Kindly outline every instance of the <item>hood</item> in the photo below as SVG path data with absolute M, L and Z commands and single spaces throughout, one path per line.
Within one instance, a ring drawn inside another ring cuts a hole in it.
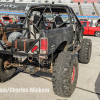
M 3 18 L 2 16 L 3 20 L 9 20 L 11 19 L 7 16 L 3 16 Z

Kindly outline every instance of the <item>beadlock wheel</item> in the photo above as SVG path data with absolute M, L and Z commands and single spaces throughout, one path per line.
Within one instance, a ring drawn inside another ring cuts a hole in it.
M 52 75 L 52 80 L 54 93 L 59 96 L 66 97 L 70 97 L 73 93 L 75 89 L 77 83 L 78 73 L 78 59 L 76 55 L 77 54 L 75 54 L 72 52 L 66 51 L 62 51 L 58 56 L 55 62 Z
M 73 83 L 75 76 L 75 66 L 73 66 L 72 73 L 71 84 Z

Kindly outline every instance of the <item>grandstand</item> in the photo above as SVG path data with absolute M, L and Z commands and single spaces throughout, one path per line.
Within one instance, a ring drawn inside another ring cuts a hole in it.
M 73 9 L 77 15 L 89 15 L 96 16 L 100 16 L 100 10 L 99 12 L 100 6 L 100 0 L 4 0 L 0 0 L 0 11 L 8 11 L 21 12 L 25 12 L 26 6 L 30 4 L 45 3 L 47 1 L 47 3 L 51 3 L 53 2 L 57 4 L 64 4 L 68 5 L 73 8 Z
M 100 4 L 95 3 L 97 4 L 95 4 L 97 10 L 100 16 Z
M 12 0 L 0 0 L 0 2 L 10 2 L 10 3 L 14 1 Z
M 80 15 L 79 6 L 78 8 L 78 3 L 67 3 L 67 5 L 73 8 L 74 12 L 78 15 Z
M 0 2 L 9 2 L 22 3 L 30 3 L 28 2 L 33 3 L 45 3 L 45 1 L 49 2 L 49 3 L 53 2 L 58 3 L 79 3 L 77 2 L 84 3 L 93 3 L 91 2 L 97 3 L 98 2 L 99 4 L 100 0 L 0 0 Z
M 74 4 L 75 3 L 79 2 L 82 3 L 85 1 L 83 0 L 73 0 Z
M 97 15 L 93 7 L 92 3 L 90 4 L 88 4 L 82 3 L 81 6 L 83 14 L 84 15 Z

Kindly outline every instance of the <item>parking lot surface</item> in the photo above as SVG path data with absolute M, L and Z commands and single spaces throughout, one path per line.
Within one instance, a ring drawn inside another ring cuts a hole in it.
M 14 77 L 6 82 L 2 83 L 0 83 L 0 100 L 100 100 L 100 38 L 99 38 L 92 36 L 84 36 L 84 38 L 90 38 L 92 41 L 92 52 L 91 59 L 89 64 L 79 64 L 79 70 L 77 86 L 72 96 L 68 98 L 66 98 L 55 95 L 53 91 L 51 79 L 52 79 L 52 74 L 40 72 L 35 73 L 34 75 L 30 75 L 24 72 L 22 69 L 18 68 L 18 69 L 15 74 Z M 50 90 L 47 92 L 41 92 L 35 91 L 37 89 L 41 88 L 39 89 L 45 89 Z M 2 89 L 6 89 L 10 91 L 6 92 L 8 91 L 2 91 Z M 21 92 L 16 91 L 18 90 L 17 89 L 23 89 L 19 91 Z M 31 91 L 31 89 L 35 89 L 34 90 L 34 91 Z M 23 90 L 26 89 L 27 91 Z

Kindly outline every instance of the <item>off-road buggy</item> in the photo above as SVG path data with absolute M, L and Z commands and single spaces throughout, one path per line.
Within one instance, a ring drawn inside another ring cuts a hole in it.
M 83 39 L 83 32 L 84 30 L 80 22 L 71 7 L 66 6 L 68 5 L 47 4 L 38 4 L 30 7 L 24 22 L 23 28 L 15 28 L 9 29 L 5 28 L 1 28 L 0 35 L 1 35 L 0 48 L 0 79 L 2 82 L 6 81 L 12 77 L 15 72 L 17 67 L 19 67 L 23 68 L 26 72 L 30 74 L 34 74 L 35 72 L 40 71 L 51 73 L 52 73 L 52 80 L 54 93 L 58 95 L 63 97 L 67 97 L 71 96 L 76 86 L 78 74 L 78 62 L 86 64 L 89 63 L 91 55 L 91 44 L 92 44 L 90 39 Z M 14 31 L 10 35 L 6 35 L 8 34 L 6 33 L 10 31 Z M 22 33 L 15 31 L 20 31 L 21 29 Z M 62 17 L 63 14 L 66 17 Z

